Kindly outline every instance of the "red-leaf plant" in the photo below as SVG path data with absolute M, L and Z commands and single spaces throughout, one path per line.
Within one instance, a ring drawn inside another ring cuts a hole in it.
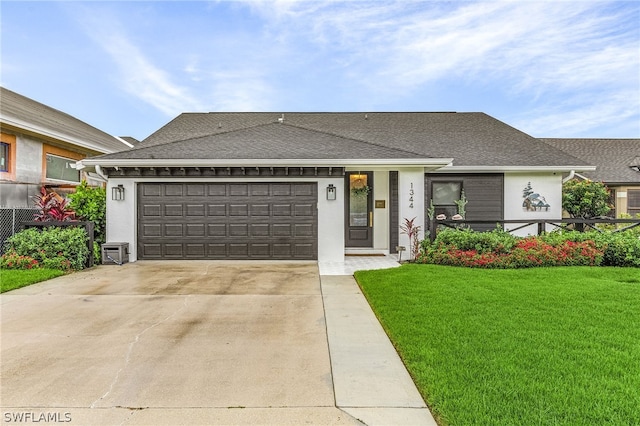
M 70 221 L 75 220 L 75 212 L 68 207 L 68 201 L 60 195 L 54 191 L 48 191 L 44 186 L 40 190 L 40 195 L 33 196 L 35 207 L 40 211 L 34 214 L 34 220 L 43 222 L 50 221 Z
M 416 259 L 418 255 L 420 246 L 419 234 L 421 227 L 415 224 L 416 217 L 410 219 L 405 218 L 405 222 L 404 225 L 400 225 L 401 233 L 406 234 L 409 238 L 409 243 L 411 251 L 411 258 Z

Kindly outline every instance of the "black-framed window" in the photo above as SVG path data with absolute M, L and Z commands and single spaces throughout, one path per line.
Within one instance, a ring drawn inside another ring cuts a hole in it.
M 445 182 L 432 182 L 431 197 L 435 211 L 435 216 L 442 214 L 446 215 L 448 219 L 458 213 L 457 208 L 456 201 L 460 200 L 462 192 L 462 181 L 447 181 Z
M 0 142 L 0 172 L 9 172 L 10 168 L 10 163 L 9 165 L 10 159 L 10 147 L 8 143 Z

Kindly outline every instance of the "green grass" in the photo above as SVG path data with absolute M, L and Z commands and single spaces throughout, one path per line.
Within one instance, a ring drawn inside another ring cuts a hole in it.
M 635 268 L 573 267 L 490 270 L 462 268 L 432 265 L 406 265 L 394 269 L 356 272 L 356 277 L 365 295 L 399 353 L 440 425 L 640 425 L 640 270 Z
M 60 276 L 65 273 L 59 270 L 47 269 L 15 270 L 8 270 L 2 269 L 0 272 L 0 293 L 2 293 L 19 288 Z

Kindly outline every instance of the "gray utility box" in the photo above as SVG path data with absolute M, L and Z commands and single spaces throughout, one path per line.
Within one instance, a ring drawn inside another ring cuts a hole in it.
M 116 264 L 121 265 L 125 263 L 129 262 L 129 243 L 123 242 L 111 242 L 102 244 L 101 248 L 102 258 L 102 264 Z

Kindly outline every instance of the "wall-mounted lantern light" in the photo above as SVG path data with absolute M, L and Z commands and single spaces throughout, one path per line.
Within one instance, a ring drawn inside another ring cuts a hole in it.
M 125 190 L 122 184 L 117 185 L 119 186 L 113 187 L 112 188 L 112 200 L 119 201 L 123 201 L 125 198 Z
M 329 184 L 326 189 L 326 196 L 327 200 L 336 200 L 337 190 L 337 189 L 333 184 Z

